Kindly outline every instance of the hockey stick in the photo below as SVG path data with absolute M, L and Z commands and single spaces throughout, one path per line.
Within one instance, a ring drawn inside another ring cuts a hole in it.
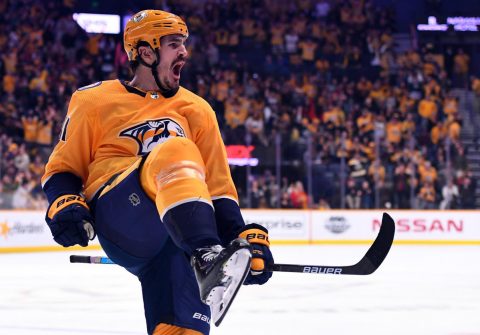
M 386 257 L 391 247 L 395 232 L 395 225 L 394 221 L 389 214 L 383 212 L 382 223 L 377 237 L 362 259 L 358 263 L 349 266 L 321 265 L 308 265 L 286 264 L 274 264 L 265 270 L 272 272 L 294 272 L 320 274 L 349 275 L 368 275 L 374 272 L 381 264 Z M 90 256 L 70 255 L 70 263 L 108 264 L 115 264 L 112 260 L 107 257 L 99 256 Z

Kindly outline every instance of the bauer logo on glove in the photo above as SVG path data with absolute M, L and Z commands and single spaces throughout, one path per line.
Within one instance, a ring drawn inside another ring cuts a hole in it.
M 244 283 L 245 285 L 256 284 L 262 285 L 270 279 L 273 273 L 265 271 L 266 265 L 274 263 L 273 257 L 270 250 L 270 244 L 268 236 L 268 230 L 264 227 L 258 224 L 253 223 L 245 226 L 238 236 L 245 239 L 250 243 L 252 252 L 252 257 L 250 273 Z
M 48 211 L 48 216 L 51 220 L 55 214 L 59 211 L 68 206 L 74 203 L 78 203 L 78 204 L 88 208 L 88 207 L 85 200 L 82 196 L 78 195 L 63 195 L 65 196 L 61 196 L 54 201 L 50 207 Z

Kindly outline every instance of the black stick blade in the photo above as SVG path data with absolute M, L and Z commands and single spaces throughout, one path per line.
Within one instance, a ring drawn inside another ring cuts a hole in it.
M 383 212 L 382 223 L 376 239 L 363 258 L 356 264 L 345 268 L 341 273 L 348 274 L 362 274 L 367 275 L 372 273 L 378 269 L 386 257 L 392 245 L 395 233 L 395 222 L 389 214 Z

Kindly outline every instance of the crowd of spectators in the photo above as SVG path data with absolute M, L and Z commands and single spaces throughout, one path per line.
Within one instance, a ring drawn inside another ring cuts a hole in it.
M 252 0 L 213 1 L 176 0 L 159 2 L 157 6 L 184 16 L 190 31 L 188 46 L 190 60 L 182 75 L 182 84 L 210 102 L 216 112 L 225 144 L 248 144 L 269 151 L 279 147 L 282 155 L 281 184 L 276 181 L 275 167 L 262 164 L 250 170 L 254 173 L 246 179 L 244 167 L 231 167 L 242 204 L 253 207 L 314 208 L 371 208 L 375 206 L 399 208 L 471 208 L 476 185 L 467 167 L 465 150 L 459 138 L 462 122 L 457 98 L 449 93 L 454 78 L 465 78 L 469 70 L 469 57 L 460 48 L 450 60 L 431 45 L 397 54 L 394 43 L 394 14 L 387 8 L 375 7 L 370 0 L 298 0 L 294 1 Z M 118 78 L 130 80 L 128 63 L 120 35 L 86 34 L 73 19 L 74 1 L 9 0 L 0 2 L 0 51 L 0 75 L 2 82 L 0 89 L 0 207 L 27 208 L 45 208 L 46 204 L 39 182 L 43 167 L 59 134 L 71 94 L 77 88 L 97 81 Z M 346 187 L 343 199 L 340 184 L 343 179 Z

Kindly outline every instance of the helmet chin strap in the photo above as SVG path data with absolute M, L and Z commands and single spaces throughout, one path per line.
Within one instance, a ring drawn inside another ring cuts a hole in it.
M 163 96 L 167 98 L 171 97 L 176 94 L 179 88 L 169 89 L 165 88 L 161 83 L 159 79 L 158 74 L 156 69 L 160 62 L 160 59 L 159 48 L 155 48 L 154 50 L 156 57 L 155 61 L 150 65 L 144 61 L 141 57 L 138 57 L 139 62 L 143 65 L 150 68 L 151 72 L 156 84 L 159 89 L 159 91 Z

